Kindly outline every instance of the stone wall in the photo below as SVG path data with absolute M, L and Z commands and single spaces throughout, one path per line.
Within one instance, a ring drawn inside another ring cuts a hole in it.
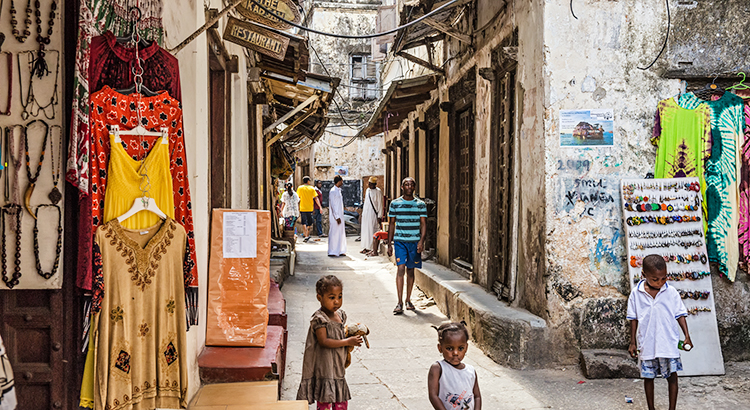
M 546 2 L 544 17 L 546 92 L 543 97 L 544 111 L 546 181 L 546 255 L 548 314 L 548 325 L 559 332 L 561 338 L 581 348 L 626 348 L 629 339 L 624 307 L 631 287 L 628 283 L 624 231 L 622 224 L 619 182 L 622 178 L 638 178 L 653 170 L 656 149 L 649 143 L 657 101 L 677 94 L 682 86 L 680 80 L 665 78 L 664 74 L 676 60 L 660 59 L 651 70 L 640 70 L 655 58 L 662 46 L 666 28 L 666 11 L 661 3 L 630 1 L 594 1 L 579 5 L 575 11 L 578 20 L 571 15 L 569 4 Z M 740 271 L 737 283 L 732 284 L 719 277 L 713 278 L 722 347 L 727 360 L 748 359 L 747 344 L 750 339 L 750 313 L 747 306 L 748 286 L 747 276 Z M 559 114 L 562 109 L 610 108 L 614 110 L 614 146 L 606 148 L 560 148 Z M 672 31 L 677 33 L 677 45 L 670 44 L 668 55 L 689 59 L 690 54 L 684 47 L 708 42 L 717 47 L 715 27 L 703 27 L 706 15 L 697 8 L 680 6 L 674 10 Z M 735 54 L 736 48 L 728 47 L 708 60 L 693 53 L 692 75 L 737 70 L 736 66 L 718 68 L 718 59 L 734 64 L 748 57 Z M 735 0 L 720 5 L 728 12 L 740 8 Z M 720 3 L 712 2 L 710 14 Z

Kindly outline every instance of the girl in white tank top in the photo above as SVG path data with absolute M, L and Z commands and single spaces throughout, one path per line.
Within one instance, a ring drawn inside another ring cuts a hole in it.
M 444 359 L 432 364 L 428 376 L 428 389 L 430 402 L 435 410 L 481 410 L 481 398 L 475 369 L 471 366 L 462 362 L 468 348 L 468 332 L 462 323 L 449 323 L 438 328 L 439 341 L 438 348 Z

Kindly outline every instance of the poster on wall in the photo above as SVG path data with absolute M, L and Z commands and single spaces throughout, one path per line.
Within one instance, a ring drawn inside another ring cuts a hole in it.
M 348 166 L 334 166 L 334 175 L 338 175 L 342 177 L 348 176 L 349 174 L 349 170 Z
M 560 110 L 560 147 L 610 147 L 614 145 L 614 117 L 612 109 L 583 109 L 579 110 Z
M 632 289 L 642 280 L 642 261 L 645 256 L 655 254 L 662 256 L 667 263 L 667 286 L 672 286 L 679 291 L 688 313 L 687 322 L 694 348 L 689 351 L 680 350 L 683 369 L 679 376 L 721 375 L 725 374 L 718 330 L 710 269 L 705 241 L 701 194 L 698 178 L 681 178 L 677 179 L 622 179 L 621 184 L 623 209 L 628 251 L 629 281 Z

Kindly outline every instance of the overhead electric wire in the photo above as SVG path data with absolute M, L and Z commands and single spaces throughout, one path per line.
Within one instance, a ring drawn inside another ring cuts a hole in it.
M 336 106 L 338 112 L 343 122 L 350 128 L 359 131 L 359 129 L 350 125 L 344 117 L 341 107 L 336 100 L 335 96 L 331 99 Z M 309 48 L 313 51 L 324 70 L 329 77 L 334 78 L 330 73 L 315 49 L 310 43 Z M 336 92 L 343 101 L 344 99 L 337 87 Z
M 403 25 L 387 31 L 368 35 L 345 35 L 325 32 L 309 28 L 283 18 L 272 10 L 261 4 L 255 0 L 250 1 L 266 12 L 274 16 L 285 23 L 302 30 L 321 35 L 339 38 L 356 39 L 365 39 L 381 37 L 394 33 L 418 23 L 425 19 L 437 14 L 462 0 L 453 0 L 422 16 L 410 22 Z

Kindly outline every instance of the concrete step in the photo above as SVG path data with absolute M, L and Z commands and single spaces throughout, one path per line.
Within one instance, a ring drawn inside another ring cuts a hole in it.
M 243 405 L 263 403 L 274 403 L 278 401 L 279 385 L 278 381 L 262 381 L 258 382 L 228 383 L 206 385 L 201 388 L 196 395 L 192 403 L 188 408 L 191 410 L 204 410 L 213 409 L 214 407 L 223 409 L 227 406 L 232 405 Z
M 198 358 L 201 380 L 204 384 L 241 382 L 271 380 L 283 380 L 286 354 L 286 330 L 280 326 L 268 326 L 266 342 L 265 347 L 222 347 L 206 346 Z
M 537 368 L 544 367 L 547 363 L 560 361 L 558 348 L 554 336 L 547 326 L 545 320 L 521 308 L 510 306 L 478 285 L 471 283 L 459 274 L 443 266 L 430 262 L 424 262 L 422 268 L 415 270 L 415 285 L 434 301 L 440 310 L 453 321 L 465 321 L 473 340 L 482 351 L 498 363 L 516 369 Z

